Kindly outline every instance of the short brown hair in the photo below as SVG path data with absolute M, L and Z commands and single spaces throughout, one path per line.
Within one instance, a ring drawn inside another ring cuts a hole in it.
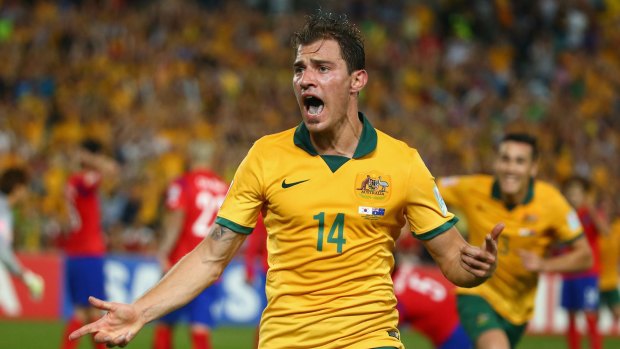
M 525 133 L 508 133 L 501 140 L 500 144 L 506 142 L 511 141 L 520 143 L 524 143 L 530 145 L 532 149 L 532 160 L 536 160 L 539 155 L 539 151 L 536 137 L 532 135 Z
M 0 190 L 3 194 L 7 195 L 11 194 L 16 187 L 20 185 L 27 185 L 29 178 L 27 172 L 22 168 L 16 167 L 12 167 L 5 170 L 0 177 Z
M 307 45 L 323 39 L 332 39 L 337 42 L 341 50 L 342 57 L 346 63 L 349 74 L 357 70 L 365 69 L 365 56 L 364 45 L 361 33 L 355 24 L 351 22 L 345 14 L 338 14 L 330 12 L 325 12 L 320 9 L 317 12 L 307 17 L 307 21 L 300 31 L 294 33 L 291 40 L 294 51 L 298 49 L 299 45 Z

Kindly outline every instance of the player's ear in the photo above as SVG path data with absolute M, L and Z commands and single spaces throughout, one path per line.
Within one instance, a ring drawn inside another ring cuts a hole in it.
M 366 84 L 368 80 L 368 74 L 366 70 L 362 69 L 361 70 L 357 70 L 351 73 L 351 93 L 358 93 L 363 89 Z

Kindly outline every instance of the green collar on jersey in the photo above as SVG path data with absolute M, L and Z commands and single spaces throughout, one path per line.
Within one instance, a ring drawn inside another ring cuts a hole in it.
M 359 142 L 353 155 L 353 159 L 357 159 L 367 155 L 374 151 L 377 145 L 377 132 L 362 112 L 358 112 L 358 116 L 363 125 L 363 127 Z M 312 144 L 309 132 L 303 121 L 302 121 L 296 129 L 294 136 L 294 144 L 308 153 L 313 156 L 319 155 L 318 153 Z M 350 158 L 337 155 L 321 155 L 321 157 L 325 162 L 333 173 L 334 173 L 343 165 L 350 160 Z
M 360 158 L 369 154 L 376 149 L 377 143 L 377 132 L 363 113 L 359 112 L 358 117 L 363 124 L 363 128 L 359 142 L 353 155 L 354 160 Z M 315 156 L 319 154 L 314 147 L 310 139 L 310 135 L 308 129 L 302 121 L 295 130 L 294 139 L 294 144 L 311 155 Z
M 521 204 L 525 205 L 531 202 L 534 196 L 534 179 L 531 177 L 528 185 L 528 189 L 524 199 Z M 494 179 L 492 187 L 492 196 L 494 199 L 501 200 L 501 190 L 498 179 Z M 514 209 L 518 205 L 505 205 L 508 210 Z

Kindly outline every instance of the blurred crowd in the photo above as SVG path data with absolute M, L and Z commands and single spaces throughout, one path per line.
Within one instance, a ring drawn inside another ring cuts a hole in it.
M 33 176 L 31 203 L 19 210 L 17 242 L 23 250 L 52 250 L 62 222 L 64 183 L 72 168 L 71 151 L 85 136 L 99 140 L 122 167 L 121 176 L 107 182 L 103 195 L 104 223 L 112 251 L 150 251 L 156 241 L 163 192 L 168 182 L 183 171 L 187 163 L 187 147 L 209 144 L 216 147 L 214 169 L 229 181 L 252 143 L 261 136 L 296 126 L 301 121 L 291 86 L 294 51 L 289 40 L 306 12 L 316 10 L 317 1 L 268 0 L 222 1 L 37 0 L 21 1 L 0 0 L 0 169 L 13 165 L 25 165 Z M 464 0 L 372 1 L 319 1 L 320 7 L 348 13 L 359 26 L 365 38 L 369 83 L 361 97 L 363 110 L 374 126 L 418 148 L 431 171 L 437 176 L 490 171 L 494 145 L 506 131 L 527 131 L 539 136 L 541 150 L 540 177 L 557 184 L 575 173 L 591 179 L 600 190 L 599 203 L 610 211 L 620 200 L 620 26 L 620 2 L 612 0 Z

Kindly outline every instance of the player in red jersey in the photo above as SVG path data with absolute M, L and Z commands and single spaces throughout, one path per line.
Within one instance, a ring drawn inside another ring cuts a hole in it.
M 258 283 L 263 291 L 266 284 L 266 273 L 268 269 L 267 240 L 267 232 L 263 220 L 262 215 L 259 215 L 256 225 L 252 233 L 248 237 L 244 257 L 246 276 L 246 282 L 249 284 L 254 284 Z M 254 348 L 258 348 L 259 331 L 257 326 L 255 334 Z M 265 292 L 262 292 L 261 304 L 263 308 L 267 305 L 267 300 Z
M 74 315 L 65 329 L 66 334 L 63 338 L 62 349 L 74 349 L 79 342 L 67 340 L 67 335 L 80 327 L 87 321 L 92 321 L 100 316 L 100 311 L 89 304 L 87 296 L 95 294 L 105 297 L 104 288 L 103 264 L 106 247 L 101 222 L 101 216 L 98 193 L 100 184 L 103 176 L 114 178 L 118 172 L 118 166 L 114 160 L 102 154 L 103 147 L 99 142 L 91 139 L 85 139 L 74 153 L 73 158 L 78 164 L 79 169 L 69 177 L 66 189 L 66 194 L 69 216 L 69 228 L 62 243 L 66 256 L 65 272 L 69 294 L 74 308 Z M 105 345 L 95 343 L 96 348 L 105 348 Z
M 568 311 L 569 322 L 567 333 L 567 338 L 570 349 L 576 349 L 581 347 L 581 339 L 576 323 L 577 312 L 583 311 L 586 319 L 588 333 L 590 338 L 590 348 L 595 349 L 602 349 L 602 339 L 598 329 L 599 285 L 600 263 L 600 251 L 598 243 L 599 234 L 605 234 L 608 229 L 608 224 L 602 216 L 594 207 L 591 186 L 590 182 L 584 178 L 578 177 L 573 177 L 566 181 L 563 187 L 566 197 L 576 211 L 593 255 L 593 266 L 585 272 L 563 274 L 563 280 L 561 300 L 562 307 Z
M 246 274 L 246 280 L 249 284 L 256 282 L 260 275 L 266 273 L 268 269 L 267 247 L 266 245 L 267 235 L 262 216 L 260 214 L 256 225 L 251 235 L 247 239 L 247 245 L 245 251 L 244 258 Z
M 398 301 L 397 308 L 399 312 L 399 325 L 407 324 L 424 334 L 434 345 L 435 349 L 468 349 L 473 348 L 473 344 L 460 323 L 456 303 L 455 286 L 443 276 L 439 268 L 432 266 L 420 266 L 415 262 L 420 247 L 410 234 L 401 234 L 401 238 L 398 240 L 397 267 L 393 275 L 394 291 Z
M 165 271 L 181 259 L 203 240 L 214 224 L 217 213 L 223 201 L 228 189 L 228 185 L 209 169 L 212 150 L 210 146 L 190 147 L 191 168 L 188 172 L 171 183 L 167 191 L 166 200 L 166 212 L 163 224 L 163 235 L 159 250 L 159 258 Z M 190 323 L 190 334 L 194 349 L 204 349 L 211 348 L 210 339 L 210 328 L 214 327 L 215 321 L 211 314 L 210 308 L 214 302 L 218 300 L 220 289 L 219 284 L 214 284 L 205 290 L 189 303 L 183 307 L 163 317 L 155 329 L 154 349 L 172 349 L 172 328 L 183 316 L 187 316 Z

